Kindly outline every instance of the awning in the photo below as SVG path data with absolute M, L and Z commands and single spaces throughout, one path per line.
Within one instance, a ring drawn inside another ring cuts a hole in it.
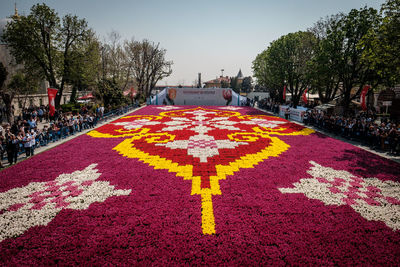
M 86 95 L 78 98 L 78 100 L 83 100 L 94 99 L 95 98 L 92 93 L 90 93 Z

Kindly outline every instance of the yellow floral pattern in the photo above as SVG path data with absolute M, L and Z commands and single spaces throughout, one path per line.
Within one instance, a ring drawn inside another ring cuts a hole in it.
M 124 117 L 109 127 L 105 127 L 89 132 L 88 135 L 98 138 L 125 138 L 113 149 L 123 156 L 129 158 L 135 158 L 157 169 L 164 169 L 192 182 L 191 195 L 201 195 L 202 232 L 206 235 L 216 233 L 212 196 L 222 194 L 219 181 L 225 179 L 239 170 L 245 168 L 251 168 L 270 157 L 277 157 L 291 147 L 276 136 L 301 135 L 309 135 L 315 131 L 289 123 L 282 119 L 265 115 L 243 115 L 239 112 L 200 108 L 185 109 L 163 112 L 158 115 L 137 115 Z M 208 163 L 209 158 L 221 159 L 219 163 Z M 202 171 L 207 167 L 210 174 L 206 179 Z M 164 149 L 162 153 L 156 154 L 152 150 L 160 148 Z M 177 157 L 175 153 L 183 153 L 187 153 Z M 223 155 L 231 157 L 228 161 Z M 198 155 L 201 161 L 195 161 Z M 114 127 L 119 123 L 122 127 Z M 197 165 L 202 165 L 200 171 Z M 189 154 L 192 149 L 194 154 Z

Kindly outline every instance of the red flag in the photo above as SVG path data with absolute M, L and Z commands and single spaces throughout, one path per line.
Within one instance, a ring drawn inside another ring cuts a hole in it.
M 361 94 L 360 99 L 361 106 L 364 111 L 367 109 L 366 105 L 366 101 L 365 98 L 368 91 L 370 87 L 369 85 L 365 85 L 363 89 L 362 90 Z
M 305 104 L 309 103 L 308 102 L 307 97 L 306 93 L 307 95 L 308 88 L 305 88 L 307 89 L 303 92 L 302 99 Z
M 55 111 L 55 98 L 58 91 L 57 89 L 51 88 L 47 88 L 49 104 L 49 115 L 52 116 L 54 115 Z
M 283 100 L 286 100 L 286 86 L 285 84 L 283 91 Z

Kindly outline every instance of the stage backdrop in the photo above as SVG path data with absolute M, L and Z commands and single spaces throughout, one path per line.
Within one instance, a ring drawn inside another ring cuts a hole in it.
M 246 104 L 246 98 L 241 96 L 240 96 L 229 88 L 194 88 L 184 87 L 182 88 L 168 87 L 156 95 L 157 96 L 152 97 L 151 104 L 156 105 L 166 104 L 171 105 L 209 105 L 222 106 L 231 105 L 240 106 Z

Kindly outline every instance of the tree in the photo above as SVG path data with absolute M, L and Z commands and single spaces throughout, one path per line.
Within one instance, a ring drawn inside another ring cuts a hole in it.
M 9 123 L 13 123 L 12 102 L 14 95 L 13 93 L 8 91 L 5 85 L 6 79 L 7 81 L 8 72 L 6 68 L 4 66 L 2 62 L 0 62 L 0 94 L 6 108 L 6 114 L 7 120 Z
M 90 31 L 88 30 L 87 23 L 84 19 L 80 19 L 76 16 L 68 14 L 63 17 L 62 22 L 63 20 L 62 26 L 59 31 L 59 43 L 58 47 L 63 53 L 61 57 L 62 62 L 58 68 L 59 72 L 59 77 L 61 77 L 61 84 L 55 100 L 55 103 L 57 107 L 59 106 L 63 92 L 64 86 L 71 76 L 72 68 L 74 60 L 76 64 L 77 59 L 74 55 L 79 54 L 79 50 L 76 52 L 74 51 L 80 48 L 87 38 Z
M 230 88 L 234 91 L 239 94 L 240 92 L 240 88 L 239 86 L 237 77 L 231 77 L 230 80 Z
M 276 61 L 273 60 L 273 56 L 271 53 L 271 49 L 268 48 L 262 52 L 263 53 L 258 54 L 256 58 L 253 62 L 253 69 L 254 77 L 256 77 L 258 85 L 263 88 L 269 88 L 270 96 L 277 101 L 282 102 L 283 100 L 282 96 L 285 78 L 284 72 L 284 66 L 281 64 L 275 64 Z M 270 47 L 276 42 L 274 41 L 270 43 Z
M 230 82 L 223 80 L 221 82 L 221 88 L 229 88 L 230 86 Z
M 112 80 L 110 79 L 106 79 L 101 81 L 96 92 L 96 94 L 102 98 L 105 107 L 112 106 L 118 106 L 122 104 L 126 99 L 123 95 L 121 88 Z
M 16 95 L 24 95 L 32 93 L 37 91 L 39 82 L 36 76 L 32 72 L 28 72 L 24 69 L 20 69 L 15 72 L 11 77 L 10 81 L 7 83 L 7 77 L 9 74 L 7 70 L 4 66 L 2 62 L 0 62 L 0 95 L 5 105 L 6 111 L 6 118 L 9 123 L 13 123 L 14 119 L 13 109 L 12 104 L 13 100 Z
M 247 93 L 251 91 L 253 87 L 252 84 L 252 79 L 249 75 L 248 77 L 244 77 L 243 81 L 241 85 L 242 90 Z
M 319 98 L 322 103 L 327 103 L 334 99 L 338 92 L 340 84 L 339 70 L 337 67 L 341 55 L 340 54 L 342 44 L 341 40 L 335 39 L 336 35 L 329 35 L 339 22 L 344 15 L 342 14 L 337 14 L 318 21 L 309 31 L 313 33 L 316 38 L 315 55 L 310 63 L 310 73 L 311 77 L 310 86 L 318 92 Z
M 363 50 L 362 55 L 362 62 L 369 65 L 372 69 L 376 71 L 378 76 L 380 77 L 384 85 L 391 87 L 400 82 L 400 41 L 400 0 L 388 0 L 382 6 L 380 12 L 381 17 L 380 22 L 376 27 L 370 27 L 368 32 L 362 39 L 358 48 Z
M 310 76 L 309 65 L 314 53 L 315 41 L 315 37 L 311 32 L 300 32 L 290 33 L 272 42 L 266 51 L 257 56 L 256 60 L 253 63 L 253 69 L 256 77 L 261 79 L 264 83 L 264 86 L 272 88 L 281 92 L 284 85 L 287 84 L 287 92 L 291 93 L 293 105 L 297 106 L 304 91 L 310 83 Z
M 7 24 L 6 30 L 3 36 L 3 40 L 9 45 L 12 54 L 19 64 L 23 64 L 29 69 L 39 69 L 41 77 L 49 81 L 50 86 L 59 89 L 56 99 L 56 106 L 59 106 L 65 84 L 71 70 L 71 55 L 75 46 L 84 40 L 88 31 L 86 21 L 75 16 L 69 15 L 64 16 L 61 24 L 60 19 L 55 11 L 44 4 L 37 4 L 32 7 L 29 16 L 21 16 Z M 61 81 L 60 85 L 57 81 Z
M 101 44 L 97 39 L 92 31 L 90 31 L 85 40 L 80 45 L 75 47 L 71 53 L 70 60 L 70 71 L 66 77 L 66 82 L 72 85 L 72 91 L 71 95 L 70 102 L 75 102 L 78 89 L 79 90 L 93 90 L 97 87 L 98 83 L 101 79 L 99 75 L 101 71 L 101 59 L 100 50 Z
M 121 37 L 119 33 L 115 31 L 108 34 L 108 42 L 104 44 L 101 49 L 102 54 L 101 58 L 102 60 L 102 64 L 103 78 L 111 79 L 123 91 L 131 78 L 132 71 L 129 64 L 129 60 L 128 55 L 124 49 L 123 45 L 121 43 Z
M 24 95 L 25 97 L 24 103 L 23 105 L 24 107 L 26 102 L 28 94 L 33 94 L 38 92 L 39 86 L 40 81 L 34 73 L 35 72 L 28 71 L 25 69 L 21 69 L 12 76 L 11 79 L 10 83 L 8 85 L 9 90 L 12 92 L 12 99 L 17 95 L 21 96 Z
M 346 112 L 349 107 L 351 100 L 359 96 L 364 85 L 375 79 L 374 72 L 370 66 L 361 60 L 363 52 L 365 48 L 359 45 L 360 42 L 369 31 L 373 27 L 379 22 L 379 17 L 375 9 L 365 7 L 359 10 L 354 9 L 344 16 L 336 23 L 333 26 L 328 33 L 327 36 L 328 41 L 332 42 L 332 46 L 334 51 L 332 54 L 335 58 L 334 70 L 338 73 L 340 81 L 342 86 L 339 88 L 342 98 L 342 104 Z M 357 91 L 352 95 L 352 91 L 354 87 L 357 87 Z
M 152 43 L 148 40 L 138 41 L 130 40 L 132 41 L 126 41 L 124 47 L 127 57 L 127 63 L 128 73 L 134 76 L 138 88 L 138 92 L 142 98 L 146 98 L 150 96 L 152 90 L 160 80 L 167 77 L 172 73 L 171 65 L 174 63 L 165 59 L 166 50 L 159 47 L 159 44 Z

